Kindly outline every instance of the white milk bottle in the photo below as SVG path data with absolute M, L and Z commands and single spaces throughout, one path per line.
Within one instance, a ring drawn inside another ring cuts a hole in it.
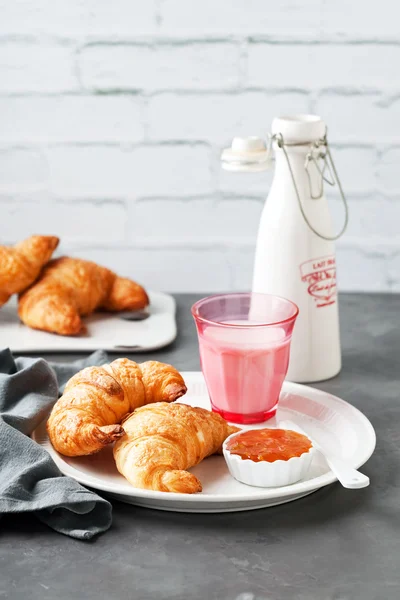
M 334 241 L 344 232 L 347 224 L 347 205 L 329 149 L 326 133 L 326 126 L 320 117 L 312 115 L 299 115 L 273 119 L 270 146 L 274 151 L 276 160 L 274 178 L 263 211 L 259 228 L 253 278 L 253 292 L 272 294 L 284 297 L 296 303 L 299 308 L 299 314 L 293 333 L 287 379 L 299 382 L 315 382 L 334 377 L 341 369 L 341 359 Z M 231 147 L 222 154 L 223 166 L 229 170 L 258 171 L 268 168 L 271 155 L 260 138 L 235 138 Z M 345 221 L 341 231 L 334 236 L 328 204 L 324 193 L 324 182 L 332 185 L 337 184 L 345 206 Z

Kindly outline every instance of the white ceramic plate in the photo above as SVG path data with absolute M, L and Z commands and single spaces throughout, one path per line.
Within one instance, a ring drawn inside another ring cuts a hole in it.
M 142 321 L 127 321 L 115 314 L 103 313 L 96 313 L 84 319 L 87 330 L 86 334 L 78 336 L 63 336 L 35 330 L 26 326 L 19 321 L 15 302 L 11 302 L 0 309 L 0 336 L 2 347 L 8 347 L 15 353 L 34 352 L 83 352 L 101 349 L 111 352 L 116 351 L 138 352 L 152 350 L 166 346 L 175 339 L 177 331 L 175 318 L 176 306 L 174 298 L 170 295 L 159 292 L 149 292 L 150 302 L 150 317 Z
M 71 458 L 60 456 L 51 446 L 43 423 L 31 436 L 49 452 L 62 472 L 83 484 L 126 502 L 155 509 L 184 512 L 210 513 L 240 511 L 268 507 L 298 499 L 337 480 L 321 456 L 317 452 L 306 480 L 281 488 L 258 488 L 241 484 L 231 477 L 222 456 L 212 456 L 190 470 L 202 481 L 203 493 L 191 495 L 150 491 L 133 488 L 116 470 L 111 447 L 89 457 Z M 357 468 L 366 462 L 374 451 L 376 439 L 374 429 L 366 417 L 354 407 L 337 397 L 302 385 L 285 382 L 276 419 L 289 419 L 304 427 L 320 443 L 335 450 L 353 466 Z M 209 398 L 203 376 L 200 372 L 183 372 L 183 376 L 188 387 L 188 393 L 181 401 L 190 405 L 210 408 Z M 275 427 L 277 422 L 273 419 L 256 427 Z

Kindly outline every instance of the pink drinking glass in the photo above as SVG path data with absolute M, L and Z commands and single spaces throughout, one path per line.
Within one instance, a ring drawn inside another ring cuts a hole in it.
M 233 293 L 206 297 L 193 305 L 192 311 L 198 334 L 201 365 L 207 386 L 213 411 L 220 413 L 227 421 L 245 424 L 262 422 L 275 415 L 280 392 L 288 367 L 292 332 L 298 313 L 298 307 L 289 300 L 273 295 L 245 293 Z

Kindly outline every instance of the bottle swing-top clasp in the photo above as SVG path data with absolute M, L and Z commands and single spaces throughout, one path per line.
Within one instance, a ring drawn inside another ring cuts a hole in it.
M 342 187 L 330 150 L 326 132 L 323 137 L 317 140 L 303 143 L 286 143 L 281 133 L 274 134 L 268 134 L 268 142 L 259 137 L 239 138 L 234 138 L 231 147 L 223 150 L 221 157 L 222 165 L 225 170 L 247 172 L 257 172 L 269 169 L 272 165 L 272 150 L 274 142 L 283 151 L 289 170 L 296 195 L 300 211 L 308 227 L 319 237 L 325 240 L 332 241 L 336 240 L 342 236 L 347 227 L 348 221 L 348 205 Z M 324 182 L 331 186 L 338 185 L 345 212 L 343 226 L 337 234 L 331 236 L 327 236 L 317 231 L 310 222 L 305 212 L 288 154 L 287 147 L 308 146 L 304 167 L 309 181 L 310 197 L 314 200 L 322 199 Z M 320 176 L 318 190 L 313 190 L 310 168 L 315 168 Z

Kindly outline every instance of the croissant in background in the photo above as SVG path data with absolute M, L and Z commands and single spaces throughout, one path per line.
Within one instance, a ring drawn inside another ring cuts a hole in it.
M 59 242 L 58 238 L 54 236 L 46 236 L 34 235 L 12 247 L 4 246 L 0 246 L 0 306 L 6 303 L 12 294 L 21 292 L 33 283 L 39 275 L 42 268 L 50 259 Z
M 100 367 L 87 367 L 71 378 L 67 384 L 64 393 L 54 406 L 47 423 L 48 434 L 54 448 L 63 455 L 70 456 L 88 455 L 97 452 L 123 435 L 124 430 L 119 423 L 129 413 L 146 404 L 162 401 L 171 402 L 184 395 L 187 390 L 183 379 L 177 370 L 170 365 L 154 361 L 150 361 L 138 364 L 123 357 Z
M 139 408 L 122 423 L 126 434 L 117 441 L 114 447 L 114 456 L 118 470 L 134 487 L 167 492 L 196 493 L 202 490 L 201 482 L 195 476 L 185 470 L 202 461 L 206 457 L 220 451 L 223 442 L 230 434 L 238 431 L 238 427 L 230 426 L 219 414 L 203 409 L 177 403 L 171 404 L 162 402 Z
M 119 277 L 108 269 L 92 262 L 74 258 L 62 257 L 49 262 L 37 282 L 20 296 L 18 312 L 21 320 L 27 325 L 33 328 L 64 335 L 76 335 L 82 330 L 81 316 L 88 315 L 98 308 L 102 308 L 112 311 L 135 310 L 143 308 L 148 305 L 149 301 L 147 294 L 143 287 L 131 280 Z

